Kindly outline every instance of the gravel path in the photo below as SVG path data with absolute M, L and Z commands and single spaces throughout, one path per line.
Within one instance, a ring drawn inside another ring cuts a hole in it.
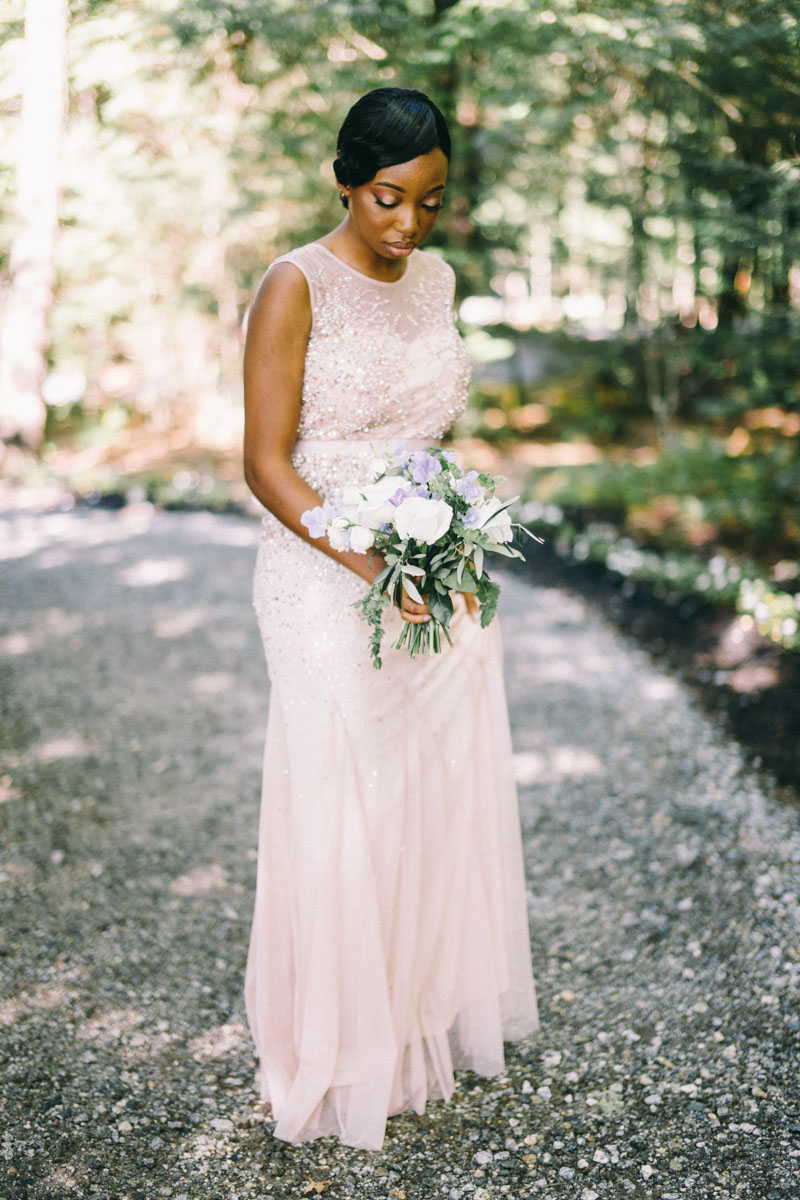
M 0 735 L 0 926 L 0 1196 L 252 1200 L 324 1195 L 327 1200 L 487 1200 L 503 1196 L 577 1200 L 696 1197 L 786 1198 L 800 1194 L 800 913 L 800 815 L 744 766 L 739 750 L 706 718 L 685 690 L 573 595 L 506 575 L 501 607 L 529 880 L 534 966 L 543 1023 L 538 1036 L 508 1048 L 508 1072 L 488 1082 L 464 1072 L 452 1103 L 390 1120 L 383 1152 L 355 1151 L 330 1140 L 293 1147 L 275 1140 L 253 1089 L 254 1063 L 244 1017 L 242 985 L 253 893 L 261 760 L 267 708 L 266 672 L 249 594 L 258 524 L 235 516 L 163 514 L 141 505 L 121 512 L 0 513 L 0 530 L 11 556 L 2 569 L 2 731 Z

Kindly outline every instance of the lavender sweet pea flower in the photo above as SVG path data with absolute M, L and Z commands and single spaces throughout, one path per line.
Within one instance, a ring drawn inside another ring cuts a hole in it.
M 393 467 L 405 467 L 408 461 L 408 452 L 405 446 L 402 442 L 389 444 L 386 448 L 385 453 L 391 461 Z
M 483 497 L 484 493 L 484 488 L 477 482 L 479 473 L 475 470 L 471 470 L 456 482 L 455 489 L 458 494 L 464 497 L 468 504 L 472 505 Z
M 451 450 L 446 450 L 442 452 L 443 456 L 448 462 L 452 463 L 456 463 L 456 453 Z
M 424 484 L 420 484 L 415 488 L 410 490 L 410 494 L 418 497 L 429 498 L 431 494 L 428 488 Z
M 395 507 L 397 507 L 409 495 L 413 494 L 412 489 L 400 486 L 388 499 L 388 503 Z
M 322 510 L 323 514 L 328 522 L 341 515 L 344 507 L 342 500 L 338 499 L 334 500 L 326 498 L 323 503 Z
M 423 450 L 413 452 L 410 458 L 411 474 L 415 483 L 424 484 L 435 475 L 440 473 L 442 469 L 441 464 L 437 458 Z
M 465 529 L 469 529 L 477 527 L 480 523 L 484 514 L 480 508 L 474 506 L 469 508 L 462 518 L 462 523 Z
M 302 513 L 301 518 L 301 523 L 308 529 L 310 537 L 317 538 L 324 536 L 326 532 L 327 520 L 323 507 L 317 506 Z

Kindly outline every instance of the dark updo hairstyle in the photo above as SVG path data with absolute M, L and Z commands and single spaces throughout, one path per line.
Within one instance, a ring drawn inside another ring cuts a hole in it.
M 337 141 L 337 157 L 333 164 L 336 181 L 343 186 L 358 187 L 372 179 L 380 169 L 408 161 L 429 152 L 438 146 L 450 160 L 451 140 L 445 118 L 437 106 L 422 92 L 408 88 L 384 87 L 367 92 L 350 109 L 340 129 Z M 340 196 L 344 206 L 348 208 L 348 197 Z

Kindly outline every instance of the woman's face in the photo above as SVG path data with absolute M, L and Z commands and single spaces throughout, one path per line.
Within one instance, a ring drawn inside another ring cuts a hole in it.
M 447 175 L 448 161 L 442 150 L 437 147 L 429 152 L 403 163 L 380 169 L 371 181 L 357 187 L 342 187 L 343 194 L 348 197 L 348 222 L 352 229 L 372 251 L 387 260 L 407 257 L 415 247 L 423 244 L 432 231 L 442 204 L 442 197 Z

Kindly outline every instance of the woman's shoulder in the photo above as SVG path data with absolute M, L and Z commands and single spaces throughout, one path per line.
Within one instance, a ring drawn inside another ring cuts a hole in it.
M 314 242 L 292 248 L 275 256 L 267 265 L 266 272 L 270 273 L 274 267 L 282 263 L 290 263 L 299 268 L 302 273 L 307 276 L 315 273 L 315 267 L 321 262 Z
M 277 255 L 268 263 L 262 280 L 268 282 L 280 278 L 283 287 L 305 294 L 306 302 L 315 298 L 324 280 L 324 261 L 319 252 L 318 245 L 311 242 L 290 249 Z M 280 271 L 281 264 L 288 264 L 297 269 L 284 272 Z

